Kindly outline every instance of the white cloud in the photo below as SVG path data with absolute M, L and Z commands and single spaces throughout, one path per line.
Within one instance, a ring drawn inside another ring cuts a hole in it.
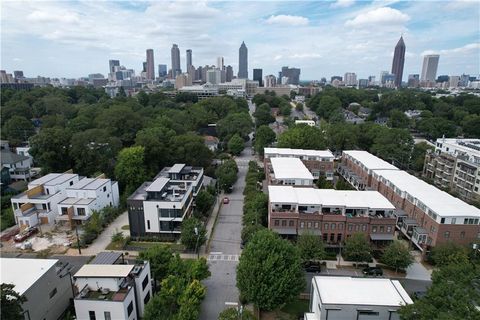
M 309 21 L 309 19 L 301 16 L 285 15 L 271 15 L 266 21 L 267 24 L 277 24 L 295 26 L 301 26 L 308 25 Z
M 461 47 L 449 49 L 439 50 L 427 50 L 422 52 L 421 54 L 422 56 L 427 55 L 436 54 L 445 55 L 449 55 L 456 54 L 454 55 L 463 54 L 467 54 L 473 52 L 471 51 L 476 51 L 477 55 L 479 53 L 480 47 L 480 42 L 478 43 L 471 43 Z
M 344 8 L 352 6 L 355 2 L 355 0 L 337 0 L 337 1 L 331 4 L 330 7 L 333 8 Z
M 376 25 L 383 28 L 385 26 L 400 25 L 410 20 L 409 16 L 396 9 L 388 7 L 381 7 L 358 15 L 353 19 L 346 21 L 345 25 L 349 27 L 360 27 Z M 382 23 L 386 25 L 378 25 Z
M 46 23 L 44 22 L 63 23 L 74 23 L 80 20 L 77 14 L 72 12 L 58 11 L 48 11 L 50 12 L 39 10 L 35 10 L 27 16 L 27 20 L 34 22 L 41 22 Z
M 291 54 L 290 58 L 299 59 L 306 59 L 321 58 L 321 55 L 317 53 L 296 53 L 292 55 Z

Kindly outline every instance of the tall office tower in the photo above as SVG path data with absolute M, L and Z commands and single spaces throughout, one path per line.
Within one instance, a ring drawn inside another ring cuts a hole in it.
M 459 86 L 464 87 L 468 86 L 470 79 L 469 81 L 470 76 L 466 74 L 462 74 L 460 77 L 460 79 Z
M 175 80 L 176 76 L 182 73 L 181 67 L 180 64 L 180 51 L 177 44 L 173 44 L 172 48 L 171 49 L 171 64 L 172 76 Z
M 145 72 L 146 74 L 147 68 L 147 62 L 143 62 L 143 67 L 142 72 Z
M 437 70 L 439 61 L 439 55 L 425 55 L 424 57 L 422 71 L 420 80 L 423 81 L 434 82 L 436 77 Z
M 248 79 L 248 50 L 244 42 L 243 41 L 239 49 L 239 65 L 238 78 L 241 79 Z
M 405 58 L 405 52 L 406 48 L 402 35 L 395 47 L 393 60 L 392 62 L 392 66 L 391 73 L 395 75 L 395 79 L 394 83 L 396 87 L 401 87 L 402 81 L 403 73 Z
M 284 79 L 282 78 L 287 77 L 288 79 L 288 84 L 297 85 L 299 84 L 300 71 L 302 71 L 298 68 L 289 68 L 288 66 L 284 66 L 283 68 L 282 66 L 281 77 L 279 72 L 279 79 Z
M 374 76 L 369 76 L 368 78 L 369 84 L 370 86 L 374 86 L 375 85 L 375 81 L 376 77 Z
M 265 87 L 275 87 L 276 85 L 276 77 L 273 75 L 268 75 L 266 76 L 265 77 Z
M 186 67 L 187 73 L 192 65 L 192 51 L 191 49 L 187 49 L 186 52 Z
M 158 67 L 158 75 L 161 79 L 162 78 L 167 76 L 167 65 L 163 64 L 159 64 Z
M 231 82 L 233 78 L 233 69 L 231 65 L 228 65 L 226 68 L 226 82 Z
M 217 57 L 217 67 L 219 70 L 223 70 L 224 68 L 224 58 L 222 57 Z
M 147 49 L 146 52 L 146 78 L 149 80 L 154 80 L 155 78 L 154 56 L 154 52 L 153 49 Z
M 194 80 L 199 80 L 203 82 L 204 80 L 202 75 L 203 73 L 203 68 L 204 67 L 200 66 L 195 70 L 195 76 Z
M 120 61 L 118 60 L 109 60 L 109 73 L 114 73 L 115 71 L 115 66 L 120 66 Z
M 263 72 L 262 69 L 253 69 L 253 80 L 259 82 L 259 87 L 263 87 L 262 72 Z
M 206 72 L 207 83 L 208 82 L 212 84 L 217 84 L 221 83 L 221 71 L 215 68 L 216 69 L 211 69 Z
M 344 76 L 344 82 L 346 86 L 356 86 L 357 84 L 357 77 L 355 73 L 346 72 Z

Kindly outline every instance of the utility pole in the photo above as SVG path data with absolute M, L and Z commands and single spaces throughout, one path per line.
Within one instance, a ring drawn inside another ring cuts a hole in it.
M 81 252 L 80 242 L 78 232 L 78 225 L 75 226 L 75 227 L 77 242 L 77 246 L 79 254 L 79 255 L 83 254 Z

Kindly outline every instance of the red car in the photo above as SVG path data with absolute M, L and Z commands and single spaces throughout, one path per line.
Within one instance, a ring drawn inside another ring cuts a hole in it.
M 29 227 L 14 237 L 14 242 L 22 242 L 31 236 L 37 233 L 38 232 L 38 228 L 36 227 Z
M 229 202 L 229 198 L 228 197 L 224 197 L 223 199 L 223 203 L 226 204 L 230 203 Z

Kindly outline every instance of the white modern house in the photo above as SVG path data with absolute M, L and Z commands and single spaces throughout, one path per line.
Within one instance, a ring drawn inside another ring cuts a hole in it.
M 85 178 L 65 189 L 65 198 L 58 203 L 58 214 L 56 217 L 56 221 L 68 221 L 71 223 L 81 223 L 84 221 L 88 220 L 94 211 L 98 211 L 108 206 L 118 207 L 119 203 L 119 194 L 118 183 L 109 179 L 101 178 Z
M 13 284 L 15 291 L 27 298 L 27 301 L 22 304 L 23 316 L 29 320 L 58 320 L 68 307 L 70 300 L 73 296 L 70 276 L 65 269 L 57 267 L 58 260 L 54 259 L 32 259 L 10 258 L 0 258 L 0 283 Z
M 269 178 L 268 180 L 269 184 L 279 185 L 305 186 L 309 187 L 313 186 L 314 177 L 311 173 L 299 158 L 287 158 L 279 157 L 277 158 L 271 158 L 270 161 L 269 168 L 265 170 L 269 173 Z
M 171 167 L 164 167 L 158 175 L 155 178 L 163 177 L 168 178 L 173 182 L 189 182 L 192 184 L 194 197 L 196 196 L 203 186 L 204 172 L 203 167 L 198 167 L 188 166 L 185 164 L 176 164 Z
M 315 276 L 312 280 L 311 288 L 310 307 L 310 312 L 305 314 L 304 320 L 371 320 L 375 319 L 382 320 L 400 320 L 398 309 L 402 306 L 414 303 L 411 299 L 398 280 L 394 280 L 377 278 L 359 278 L 336 276 Z
M 0 161 L 1 167 L 8 167 L 11 179 L 16 180 L 21 180 L 28 181 L 32 176 L 31 168 L 32 164 L 32 158 L 26 155 L 17 154 L 12 152 L 8 150 L 1 150 L 1 154 Z
M 95 320 L 100 319 L 111 320 L 116 319 L 135 320 L 141 318 L 144 312 L 145 306 L 153 295 L 151 283 L 150 266 L 149 262 L 145 261 L 143 263 L 137 264 L 88 264 L 83 266 L 74 276 L 75 286 L 78 293 L 74 299 L 74 303 L 77 319 L 82 319 Z

